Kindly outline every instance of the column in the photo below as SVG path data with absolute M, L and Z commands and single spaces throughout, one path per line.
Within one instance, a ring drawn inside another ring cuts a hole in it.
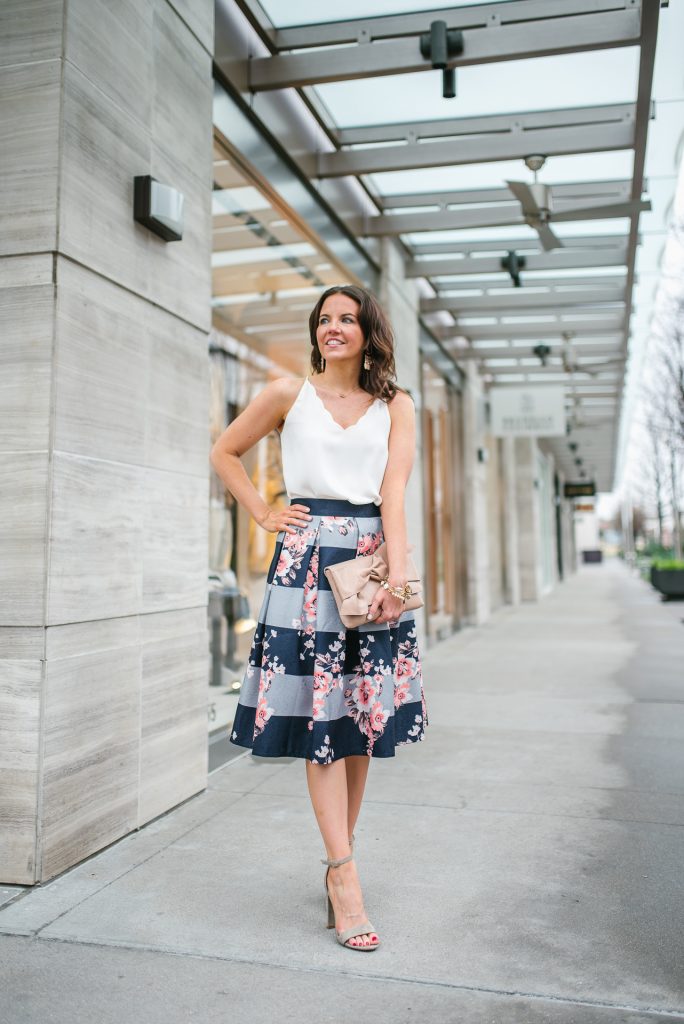
M 424 542 L 423 477 L 421 424 L 421 380 L 419 338 L 419 298 L 416 282 L 404 278 L 404 258 L 393 239 L 385 238 L 381 242 L 381 277 L 378 297 L 391 322 L 395 338 L 395 357 L 398 383 L 411 392 L 416 408 L 416 452 L 414 464 L 407 486 L 405 503 L 409 543 L 413 545 L 412 556 L 419 572 L 424 575 L 425 563 Z M 422 648 L 426 643 L 425 607 L 415 611 L 418 641 Z
M 537 443 L 533 438 L 519 437 L 514 440 L 516 475 L 515 487 L 516 501 L 516 512 L 518 527 L 518 552 L 520 591 L 520 597 L 522 601 L 539 599 L 542 587 L 541 574 L 541 526 L 537 493 L 540 483 L 537 473 Z
M 487 490 L 487 439 L 485 421 L 484 399 L 480 377 L 472 360 L 466 364 L 466 378 L 464 394 L 464 460 L 465 494 L 464 508 L 466 539 L 466 560 L 469 621 L 473 624 L 484 623 L 489 617 L 491 608 L 489 582 L 488 512 Z
M 0 141 L 4 167 L 0 185 L 0 288 L 5 320 L 0 338 L 0 518 L 3 524 L 0 552 L 0 882 L 26 884 L 47 880 L 206 787 L 208 433 L 207 410 L 211 224 L 211 130 L 213 3 L 209 0 L 110 4 L 102 0 L 26 0 L 5 10 L 0 48 Z M 186 198 L 184 240 L 166 243 L 133 220 L 133 178 L 146 173 L 181 190 Z
M 514 439 L 510 437 L 502 438 L 502 462 L 504 495 L 503 508 L 506 565 L 505 569 L 506 589 L 505 600 L 514 606 L 519 604 L 521 599 L 520 586 L 520 566 L 518 512 L 516 494 L 516 475 Z

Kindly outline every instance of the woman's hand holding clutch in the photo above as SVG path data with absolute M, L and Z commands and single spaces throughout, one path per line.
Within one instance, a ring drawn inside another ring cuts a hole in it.
M 401 599 L 392 594 L 381 585 L 378 589 L 374 597 L 368 612 L 368 619 L 379 623 L 396 621 L 400 618 L 405 606 L 405 602 Z

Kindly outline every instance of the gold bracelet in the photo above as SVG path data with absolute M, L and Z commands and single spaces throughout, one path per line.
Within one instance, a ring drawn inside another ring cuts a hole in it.
M 387 577 L 382 580 L 380 585 L 386 589 L 390 593 L 394 596 L 402 599 L 403 602 L 406 602 L 412 593 L 410 585 L 408 582 L 404 585 L 400 587 L 396 587 L 389 584 L 389 577 Z

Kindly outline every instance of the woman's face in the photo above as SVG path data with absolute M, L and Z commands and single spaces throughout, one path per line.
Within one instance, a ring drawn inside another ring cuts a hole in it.
M 364 348 L 365 340 L 358 318 L 360 306 L 353 298 L 336 292 L 326 299 L 321 309 L 316 334 L 318 347 L 322 357 L 327 361 L 345 361 L 350 359 L 359 361 Z

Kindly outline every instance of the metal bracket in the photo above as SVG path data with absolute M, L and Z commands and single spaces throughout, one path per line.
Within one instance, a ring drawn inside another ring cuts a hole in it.
M 443 98 L 452 98 L 456 97 L 456 84 L 455 69 L 448 67 L 449 58 L 460 56 L 464 50 L 463 34 L 460 30 L 448 29 L 445 21 L 436 20 L 431 23 L 429 32 L 420 35 L 420 52 L 424 59 L 430 59 L 433 68 L 442 69 L 443 85 Z

